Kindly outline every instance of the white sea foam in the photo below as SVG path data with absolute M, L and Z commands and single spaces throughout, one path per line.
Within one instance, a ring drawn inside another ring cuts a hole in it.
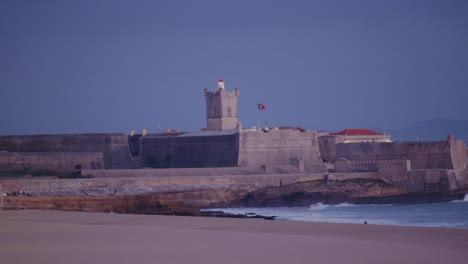
M 464 198 L 461 200 L 454 200 L 450 202 L 468 202 L 468 193 L 466 194 L 465 194 Z
M 383 205 L 375 204 L 354 204 L 344 203 L 336 205 L 328 205 L 320 203 L 314 204 L 308 207 L 243 208 L 222 208 L 216 209 L 230 213 L 243 214 L 251 212 L 262 215 L 270 216 L 275 215 L 278 220 L 287 220 L 317 222 L 352 223 L 361 224 L 366 221 L 368 224 L 385 225 L 418 226 L 423 226 L 434 227 L 438 226 L 464 228 L 468 228 L 468 203 L 465 195 L 465 202 L 458 200 L 458 203 L 440 203 L 397 205 L 387 204 Z
M 381 207 L 394 206 L 394 204 L 358 204 L 353 206 L 365 206 L 369 207 L 370 206 Z
M 337 205 L 334 206 L 339 207 L 351 207 L 358 206 L 360 205 L 348 203 L 341 203 Z
M 323 210 L 329 207 L 330 206 L 325 204 L 319 203 L 315 204 L 309 206 L 309 210 L 314 210 L 312 211 L 319 210 Z
M 314 210 L 321 210 L 330 207 L 350 207 L 367 206 L 365 207 L 374 206 L 393 206 L 393 204 L 357 204 L 347 203 L 343 203 L 332 205 L 317 203 L 318 204 L 313 204 L 309 206 L 309 209 Z

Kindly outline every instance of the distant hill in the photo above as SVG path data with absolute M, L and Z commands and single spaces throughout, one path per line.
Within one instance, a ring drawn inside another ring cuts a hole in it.
M 398 130 L 386 131 L 391 134 L 394 141 L 415 141 L 417 140 L 422 141 L 445 140 L 450 132 L 453 134 L 455 139 L 459 139 L 463 140 L 468 144 L 468 120 L 453 120 L 438 118 L 430 119 L 417 122 L 412 124 L 406 128 Z

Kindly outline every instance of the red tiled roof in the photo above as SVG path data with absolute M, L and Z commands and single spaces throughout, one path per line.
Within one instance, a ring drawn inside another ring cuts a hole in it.
M 362 135 L 366 136 L 377 135 L 383 135 L 379 133 L 368 129 L 346 129 L 336 133 L 331 133 L 331 135 L 338 135 L 353 136 L 357 136 Z

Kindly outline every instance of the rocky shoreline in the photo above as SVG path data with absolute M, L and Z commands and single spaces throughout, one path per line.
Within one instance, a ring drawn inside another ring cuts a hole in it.
M 371 179 L 354 179 L 350 180 L 336 181 L 332 183 L 321 180 L 298 183 L 286 186 L 262 188 L 246 194 L 242 199 L 233 202 L 228 206 L 235 207 L 275 207 L 284 206 L 288 207 L 303 206 L 307 206 L 318 203 L 329 204 L 349 203 L 360 204 L 398 204 L 421 203 L 444 202 L 453 200 L 462 199 L 468 191 L 468 186 L 454 190 L 436 190 L 410 193 L 379 180 Z
M 463 198 L 468 191 L 468 186 L 454 190 L 435 190 L 428 192 L 409 193 L 399 188 L 386 183 L 380 180 L 370 179 L 355 179 L 330 182 L 325 180 L 316 180 L 281 186 L 247 189 L 232 190 L 228 189 L 188 190 L 153 194 L 127 195 L 114 194 L 103 196 L 40 196 L 20 195 L 3 197 L 2 206 L 3 210 L 26 209 L 35 209 L 94 212 L 112 212 L 126 214 L 147 214 L 222 217 L 241 218 L 260 218 L 270 220 L 275 219 L 269 216 L 247 215 L 234 215 L 221 212 L 207 212 L 202 209 L 221 207 L 284 207 L 309 206 L 316 203 L 331 204 L 347 203 L 362 204 L 398 204 L 444 202 Z

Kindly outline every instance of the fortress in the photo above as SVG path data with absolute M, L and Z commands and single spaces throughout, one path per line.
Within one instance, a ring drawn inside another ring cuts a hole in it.
M 67 171 L 80 170 L 81 174 L 96 178 L 117 177 L 219 175 L 284 175 L 288 174 L 341 177 L 360 177 L 364 174 L 370 177 L 381 179 L 393 185 L 405 188 L 409 191 L 418 191 L 436 189 L 451 189 L 468 184 L 467 157 L 467 149 L 463 141 L 454 139 L 450 134 L 446 140 L 430 142 L 392 142 L 390 136 L 365 129 L 350 129 L 335 133 L 303 129 L 299 127 L 255 128 L 245 130 L 239 122 L 237 112 L 239 89 L 227 91 L 223 80 L 219 80 L 217 91 L 203 90 L 206 101 L 206 128 L 200 131 L 186 133 L 178 130 L 169 130 L 164 133 L 150 134 L 144 131 L 140 134 L 77 134 L 53 135 L 0 136 L 0 171 L 19 171 L 50 170 Z

